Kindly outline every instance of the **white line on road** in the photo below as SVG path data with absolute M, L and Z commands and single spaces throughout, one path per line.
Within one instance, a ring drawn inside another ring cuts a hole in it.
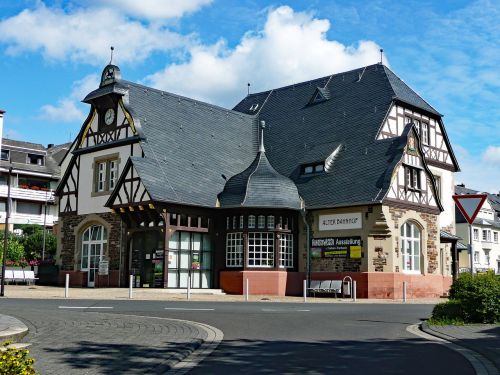
M 113 309 L 113 307 L 101 306 L 59 306 L 60 309 Z
M 302 309 L 292 310 L 276 309 L 264 308 L 260 310 L 264 312 L 294 312 L 292 311 L 299 312 L 310 312 L 310 310 L 308 309 Z
M 213 311 L 216 309 L 210 308 L 163 308 L 166 310 L 172 310 L 189 311 Z
M 297 312 L 310 312 L 310 310 L 308 309 L 301 309 L 297 310 Z

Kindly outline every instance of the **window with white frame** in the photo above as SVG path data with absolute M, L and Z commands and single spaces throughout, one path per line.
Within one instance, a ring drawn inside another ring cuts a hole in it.
M 258 228 L 260 229 L 264 229 L 265 227 L 265 216 L 263 215 L 259 215 L 258 218 Z
M 274 233 L 270 232 L 249 232 L 248 235 L 248 257 L 247 266 L 252 267 L 265 267 L 269 268 L 274 267 Z
M 489 230 L 482 230 L 482 241 L 489 242 L 491 242 L 491 231 Z
M 255 227 L 255 220 L 256 220 L 254 215 L 249 215 L 248 220 L 248 228 L 250 229 L 254 229 Z
M 285 268 L 293 268 L 293 235 L 284 233 L 281 234 L 279 251 L 280 257 L 280 267 Z
M 498 232 L 495 231 L 493 235 L 494 241 L 496 243 L 500 242 L 499 241 L 499 239 Z
M 267 228 L 270 229 L 274 229 L 274 224 L 275 224 L 274 220 L 274 216 L 270 215 L 267 218 Z
M 480 240 L 479 239 L 479 229 L 475 228 L 473 230 L 473 239 L 476 241 Z
M 426 145 L 430 144 L 429 143 L 429 131 L 428 124 L 424 122 L 421 125 L 421 131 L 422 143 Z
M 410 189 L 416 189 L 420 190 L 421 188 L 421 184 L 420 171 L 418 168 L 414 168 L 409 166 L 405 166 L 405 177 L 406 187 Z
M 82 271 L 83 270 L 97 269 L 100 261 L 104 255 L 107 245 L 107 231 L 105 227 L 97 225 L 94 225 L 87 228 L 84 232 L 82 236 L 81 266 Z
M 227 233 L 226 242 L 226 267 L 241 267 L 243 263 L 243 251 L 242 232 L 236 233 Z
M 118 164 L 116 160 L 113 160 L 109 161 L 109 190 L 113 190 L 115 188 L 118 177 Z
M 94 191 L 97 192 L 109 192 L 113 190 L 116 186 L 118 179 L 118 161 L 116 158 L 111 160 L 100 160 L 96 161 L 94 166 L 95 170 L 94 179 L 95 186 Z
M 401 250 L 403 262 L 403 270 L 409 272 L 420 272 L 420 263 L 421 241 L 421 234 L 420 230 L 415 223 L 411 222 L 407 222 L 401 226 Z
M 244 228 L 244 217 L 245 216 L 241 215 L 239 221 L 239 228 L 242 229 Z
M 237 227 L 237 217 L 235 216 L 233 216 L 232 229 L 236 229 Z
M 433 174 L 436 185 L 437 195 L 441 200 L 441 193 L 442 189 L 441 184 L 441 177 L 437 175 L 434 175 Z
M 479 251 L 475 251 L 474 254 L 474 263 L 480 263 L 480 255 Z

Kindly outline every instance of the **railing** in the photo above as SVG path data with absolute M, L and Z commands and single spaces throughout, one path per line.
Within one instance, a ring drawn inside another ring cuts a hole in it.
M 47 226 L 52 226 L 54 222 L 58 221 L 58 217 L 53 215 L 47 214 L 45 219 L 43 214 L 39 215 L 27 214 L 11 213 L 9 220 L 10 223 L 15 224 L 31 224 L 44 225 L 44 219 Z M 5 221 L 5 213 L 0 211 L 0 224 Z
M 20 199 L 32 201 L 38 201 L 43 202 L 47 201 L 52 203 L 54 199 L 54 191 L 45 191 L 39 190 L 27 189 L 16 187 L 11 187 L 11 199 Z M 6 184 L 5 185 L 0 186 L 0 197 L 7 197 L 8 191 Z

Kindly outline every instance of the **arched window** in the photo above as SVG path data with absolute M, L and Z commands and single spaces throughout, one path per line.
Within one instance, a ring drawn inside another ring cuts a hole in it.
M 401 226 L 401 248 L 403 263 L 403 271 L 414 272 L 420 272 L 420 263 L 421 241 L 421 232 L 415 223 L 411 222 L 407 222 Z
M 82 236 L 81 268 L 82 271 L 88 271 L 88 286 L 93 288 L 95 281 L 95 277 L 98 271 L 99 263 L 102 259 L 107 249 L 107 230 L 105 227 L 98 225 L 92 225 L 85 230 Z

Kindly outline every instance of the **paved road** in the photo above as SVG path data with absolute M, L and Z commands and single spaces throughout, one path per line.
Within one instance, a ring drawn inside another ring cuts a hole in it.
M 155 336 L 151 329 L 144 328 L 139 335 L 126 324 L 149 326 L 151 320 L 140 316 L 177 318 L 206 323 L 224 331 L 224 341 L 214 353 L 193 370 L 191 374 L 268 374 L 272 373 L 291 374 L 407 374 L 411 375 L 451 373 L 455 375 L 474 375 L 473 369 L 463 357 L 441 345 L 423 340 L 407 332 L 406 327 L 427 317 L 432 309 L 431 305 L 367 304 L 310 304 L 185 302 L 133 301 L 37 300 L 19 300 L 7 299 L 0 301 L 0 312 L 18 317 L 36 327 L 43 327 L 46 321 L 65 322 L 47 324 L 63 332 L 55 334 L 50 328 L 36 330 L 26 338 L 35 343 L 33 352 L 40 361 L 47 355 L 65 366 L 76 366 L 83 364 L 87 355 L 96 350 L 99 354 L 98 366 L 105 366 L 108 372 L 121 373 L 121 370 L 106 363 L 121 352 L 121 348 L 110 345 L 109 341 L 117 331 L 135 358 L 147 357 L 152 363 L 168 355 L 170 347 L 161 347 L 161 335 Z M 126 352 L 120 358 L 127 363 L 130 371 L 143 363 L 129 361 Z M 71 345 L 65 348 L 61 341 L 79 342 L 78 351 Z M 94 322 L 82 331 L 74 328 L 88 321 Z M 91 309 L 67 309 L 62 307 L 95 307 Z M 149 368 L 140 371 L 144 373 L 157 373 Z M 57 350 L 50 350 L 51 343 Z

